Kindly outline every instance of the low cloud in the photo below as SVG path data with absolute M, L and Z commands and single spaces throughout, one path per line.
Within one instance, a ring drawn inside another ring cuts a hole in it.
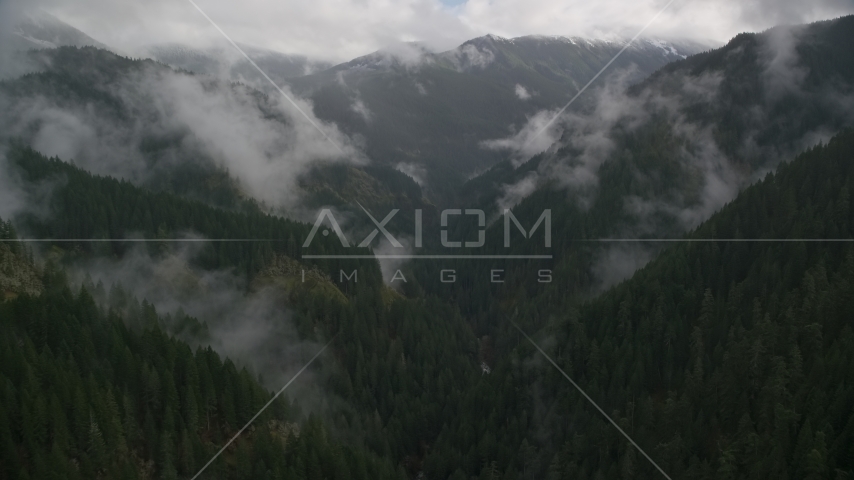
M 0 177 L 0 219 L 7 220 L 12 219 L 21 214 L 23 210 L 27 208 L 29 204 L 27 192 L 23 189 L 22 184 L 14 174 L 11 165 L 9 165 L 4 149 L 0 146 L 0 169 L 3 173 Z
M 521 175 L 511 183 L 502 186 L 495 206 L 500 209 L 515 205 L 539 188 L 563 188 L 582 209 L 592 207 L 600 186 L 600 169 L 605 162 L 615 161 L 633 180 L 633 191 L 625 194 L 623 211 L 613 214 L 626 220 L 616 225 L 612 235 L 627 238 L 643 236 L 677 236 L 701 223 L 737 196 L 742 189 L 802 150 L 834 135 L 833 125 L 850 124 L 854 119 L 850 106 L 854 104 L 854 95 L 834 90 L 833 84 L 819 90 L 802 88 L 810 70 L 798 57 L 802 28 L 777 28 L 760 37 L 758 64 L 762 96 L 753 108 L 733 107 L 745 121 L 737 144 L 730 142 L 723 148 L 715 114 L 725 82 L 724 73 L 717 71 L 694 75 L 677 72 L 660 74 L 651 86 L 633 94 L 628 93 L 629 71 L 609 78 L 604 85 L 589 92 L 590 100 L 567 111 L 555 122 L 547 139 L 535 149 L 530 148 L 530 132 L 543 128 L 544 111 L 530 118 L 522 129 L 508 138 L 483 142 L 485 148 L 508 149 L 516 167 L 542 151 L 535 170 Z M 624 279 L 649 260 L 656 251 L 652 246 L 605 246 L 593 264 L 593 272 L 605 287 Z M 786 123 L 798 118 L 799 112 L 783 115 L 773 114 L 781 103 L 793 99 L 809 103 L 828 113 L 828 119 L 779 142 L 760 141 L 773 125 L 790 128 Z M 653 151 L 665 151 L 666 159 L 639 159 L 645 150 L 628 147 L 651 136 L 664 143 Z M 676 184 L 662 184 L 662 175 L 678 179 Z M 643 167 L 639 162 L 654 162 L 653 166 Z M 732 55 L 743 55 L 739 49 Z
M 370 111 L 361 98 L 357 98 L 351 106 L 351 110 L 355 112 L 360 115 L 365 122 L 371 122 L 373 115 L 371 111 Z
M 398 270 L 405 266 L 409 261 L 404 258 L 380 258 L 378 261 L 385 283 L 391 287 L 400 290 L 406 282 L 413 280 L 405 274 L 402 270 L 400 275 L 397 274 Z M 396 235 L 396 239 L 401 243 L 402 247 L 396 247 L 383 238 L 373 250 L 374 254 L 378 255 L 399 256 L 413 255 L 416 252 L 413 246 L 414 238 L 402 235 Z M 403 274 L 403 279 L 400 278 Z
M 31 216 L 41 219 L 48 219 L 50 215 L 48 207 L 51 196 L 56 187 L 62 184 L 66 180 L 62 178 L 56 178 L 35 183 L 29 182 L 22 178 L 18 169 L 7 157 L 6 148 L 0 144 L 0 219 L 14 221 L 21 215 Z
M 676 134 L 692 140 L 696 148 L 682 150 L 683 162 L 700 169 L 707 175 L 714 176 L 727 169 L 726 160 L 716 147 L 710 131 L 688 123 L 681 110 L 685 99 L 711 101 L 716 97 L 721 78 L 715 75 L 684 79 L 674 84 L 680 85 L 678 92 L 667 95 L 649 91 L 637 96 L 627 95 L 627 89 L 634 70 L 628 69 L 610 78 L 604 86 L 589 92 L 594 98 L 592 106 L 567 110 L 538 138 L 532 141 L 533 133 L 542 130 L 543 126 L 554 117 L 555 112 L 540 112 L 529 120 L 520 132 L 507 139 L 484 142 L 485 148 L 505 148 L 511 150 L 516 167 L 538 153 L 546 152 L 536 171 L 519 180 L 517 185 L 504 187 L 505 195 L 497 201 L 500 206 L 519 202 L 519 192 L 529 192 L 548 183 L 574 192 L 583 205 L 590 202 L 599 181 L 599 167 L 615 154 L 616 136 L 623 132 L 631 132 L 650 121 L 656 115 L 663 116 Z M 710 205 L 716 205 L 718 201 L 710 201 Z
M 515 89 L 515 93 L 517 97 L 521 100 L 527 100 L 531 98 L 531 94 L 529 93 L 525 87 L 520 84 L 516 84 Z
M 639 269 L 648 263 L 653 257 L 655 252 L 650 247 L 635 243 L 627 243 L 610 247 L 599 251 L 593 263 L 592 272 L 598 281 L 597 290 L 604 290 L 629 278 Z
M 765 46 L 765 56 L 764 60 L 766 67 L 763 79 L 766 85 L 766 95 L 769 100 L 775 100 L 788 93 L 795 93 L 800 90 L 808 72 L 807 68 L 799 63 L 799 59 L 796 49 L 803 31 L 803 27 L 778 27 L 770 30 L 764 34 Z
M 0 81 L 21 76 L 25 74 L 34 72 L 40 69 L 38 65 L 28 61 L 26 57 L 20 53 L 23 48 L 34 48 L 36 44 L 22 38 L 19 34 L 18 25 L 27 19 L 28 4 L 23 0 L 0 0 Z
M 473 44 L 466 44 L 458 48 L 449 52 L 447 57 L 456 65 L 459 70 L 483 69 L 495 60 L 495 55 L 493 51 L 485 47 L 479 48 Z
M 438 0 L 406 0 L 398 3 L 373 0 L 319 0 L 310 4 L 248 0 L 237 4 L 220 0 L 208 0 L 199 4 L 234 40 L 288 53 L 296 53 L 331 61 L 345 61 L 377 50 L 395 42 L 424 42 L 442 49 L 452 48 L 463 41 L 489 33 L 510 37 L 532 34 L 582 36 L 600 38 L 609 34 L 632 36 L 665 5 L 659 0 L 646 0 L 629 4 L 623 1 L 585 2 L 560 2 L 552 0 L 470 0 L 452 9 Z M 158 43 L 179 42 L 198 47 L 207 45 L 219 35 L 189 3 L 166 0 L 153 0 L 143 3 L 96 0 L 31 0 L 35 4 L 48 10 L 99 40 L 124 52 L 134 53 L 142 46 Z M 742 31 L 761 31 L 774 25 L 809 22 L 854 12 L 854 5 L 848 0 L 817 0 L 810 2 L 791 0 L 710 0 L 702 2 L 675 2 L 650 26 L 649 35 L 671 38 L 689 37 L 724 41 Z
M 375 55 L 379 55 L 385 58 L 389 61 L 395 61 L 409 67 L 418 66 L 426 62 L 432 62 L 431 54 L 434 53 L 433 49 L 426 45 L 421 43 L 409 42 L 397 42 L 385 46 L 378 51 Z
M 502 186 L 502 196 L 497 200 L 499 214 L 506 209 L 511 209 L 533 193 L 540 186 L 539 181 L 539 175 L 535 172 L 531 172 L 520 180 L 512 184 Z
M 396 169 L 401 172 L 412 178 L 418 185 L 423 187 L 426 183 L 427 175 L 426 169 L 421 165 L 403 162 L 396 165 Z
M 103 257 L 74 263 L 70 269 L 71 278 L 80 284 L 88 275 L 94 283 L 101 282 L 108 293 L 111 288 L 118 286 L 141 302 L 145 300 L 152 304 L 160 315 L 175 315 L 179 310 L 207 325 L 210 338 L 197 338 L 188 332 L 172 331 L 192 345 L 209 345 L 222 355 L 229 357 L 255 374 L 261 374 L 270 388 L 279 388 L 320 346 L 313 342 L 301 340 L 294 324 L 293 315 L 286 306 L 284 292 L 271 288 L 249 289 L 244 276 L 227 271 L 205 271 L 192 266 L 192 260 L 202 247 L 201 243 L 179 244 L 169 253 L 156 258 L 150 256 L 144 247 L 139 247 L 118 260 Z M 164 325 L 167 331 L 176 326 Z
M 526 124 L 508 138 L 488 140 L 481 142 L 481 147 L 492 150 L 509 151 L 516 166 L 526 162 L 534 156 L 547 150 L 560 138 L 562 118 L 555 119 L 558 112 L 554 110 L 542 110 L 527 118 Z
M 366 158 L 334 124 L 325 123 L 313 116 L 311 104 L 288 93 L 308 116 L 308 120 L 278 93 L 268 96 L 244 86 L 229 84 L 202 77 L 181 74 L 162 68 L 143 68 L 104 88 L 99 98 L 110 99 L 119 104 L 119 112 L 106 108 L 102 102 L 73 102 L 64 97 L 48 96 L 12 97 L 0 94 L 0 123 L 8 136 L 19 136 L 30 141 L 36 149 L 47 155 L 60 157 L 94 173 L 124 178 L 135 183 L 145 183 L 158 173 L 183 163 L 205 161 L 228 170 L 247 194 L 279 209 L 293 208 L 301 199 L 296 179 L 315 165 L 325 162 L 367 163 Z M 164 144 L 155 161 L 143 150 L 153 141 Z M 321 126 L 328 139 L 309 122 Z M 369 116 L 368 108 L 363 108 L 362 113 Z

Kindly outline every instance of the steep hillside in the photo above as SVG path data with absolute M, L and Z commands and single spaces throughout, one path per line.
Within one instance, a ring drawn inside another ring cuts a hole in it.
M 477 38 L 450 52 L 430 53 L 416 45 L 379 53 L 288 81 L 311 102 L 297 100 L 345 154 L 277 97 L 247 86 L 93 48 L 64 47 L 27 53 L 37 72 L 0 82 L 0 211 L 12 221 L 0 223 L 0 478 L 190 478 L 327 341 L 330 348 L 210 467 L 211 478 L 517 480 L 660 478 L 660 473 L 511 325 L 511 319 L 533 338 L 673 479 L 854 478 L 854 323 L 854 212 L 850 192 L 854 185 L 854 17 L 838 20 L 738 36 L 721 49 L 690 56 L 700 46 L 644 41 L 626 51 L 613 72 L 545 133 L 555 144 L 537 156 L 521 147 L 533 130 L 622 48 L 620 43 L 556 37 Z M 392 251 L 424 255 L 408 264 L 403 257 L 374 258 L 386 226 L 408 244 L 415 219 L 423 219 L 424 246 Z M 338 224 L 289 220 L 279 212 L 300 212 L 314 221 L 321 205 L 337 217 L 351 246 L 338 237 Z M 441 248 L 450 239 L 484 239 L 481 247 Z M 460 208 L 448 228 L 440 228 L 440 207 Z M 181 51 L 177 57 L 206 67 L 211 60 Z M 523 233 L 501 216 L 508 207 L 521 222 Z M 485 236 L 471 211 L 485 209 Z M 360 207 L 380 219 L 399 208 L 383 228 Z M 463 183 L 468 176 L 507 157 L 483 175 Z M 14 242 L 20 233 L 38 241 Z
M 676 244 L 626 282 L 585 303 L 561 312 L 552 310 L 555 298 L 534 300 L 535 308 L 523 308 L 519 299 L 507 305 L 520 307 L 516 322 L 532 333 L 545 319 L 549 325 L 535 337 L 557 363 L 673 478 L 846 478 L 854 473 L 851 446 L 854 442 L 854 378 L 854 324 L 851 317 L 854 295 L 854 217 L 850 192 L 854 182 L 854 132 L 848 130 L 821 147 L 813 148 L 745 192 L 685 238 L 699 241 Z M 506 344 L 520 346 L 496 359 L 496 367 L 466 394 L 464 411 L 446 423 L 424 466 L 428 477 L 462 479 L 485 472 L 528 478 L 660 478 L 660 474 L 554 369 L 503 318 L 497 318 Z
M 209 348 L 193 350 L 187 344 L 168 337 L 160 327 L 171 320 L 158 314 L 152 305 L 130 298 L 126 307 L 95 297 L 84 288 L 72 290 L 61 271 L 50 268 L 44 273 L 45 293 L 37 298 L 25 295 L 0 305 L 0 478 L 137 479 L 160 478 L 191 478 L 272 397 L 246 369 L 241 369 Z M 329 431 L 315 415 L 305 419 L 297 405 L 282 397 L 204 473 L 221 479 L 270 478 L 308 479 L 321 478 L 389 479 L 402 477 L 393 464 L 357 447 L 346 446 L 330 438 Z M 119 297 L 111 290 L 110 301 Z
M 11 222 L 0 221 L 0 298 L 5 299 L 15 298 L 20 295 L 38 296 L 41 292 L 43 287 L 37 270 L 31 257 L 32 253 L 20 244 L 14 241 L 17 237 L 14 227 Z
M 617 86 L 595 95 L 586 109 L 582 109 L 564 125 L 562 136 L 551 149 L 520 166 L 520 157 L 496 166 L 495 171 L 473 180 L 466 191 L 476 193 L 483 201 L 492 202 L 501 198 L 502 187 L 512 185 L 534 172 L 546 183 L 553 180 L 577 189 L 584 186 L 584 178 L 558 178 L 556 170 L 566 169 L 564 177 L 597 174 L 600 167 L 620 160 L 620 152 L 630 148 L 639 157 L 636 147 L 656 140 L 660 143 L 671 142 L 673 146 L 661 153 L 695 170 L 703 165 L 691 165 L 690 160 L 703 161 L 745 173 L 772 168 L 781 160 L 833 134 L 853 121 L 851 103 L 854 92 L 854 55 L 843 46 L 854 40 L 854 16 L 809 25 L 778 27 L 759 34 L 740 34 L 723 47 L 671 63 L 625 91 Z M 649 176 L 648 170 L 674 162 L 669 160 L 645 163 L 635 160 L 636 167 Z M 653 186 L 667 190 L 669 186 L 663 182 Z M 596 136 L 603 138 L 599 145 L 592 144 Z
M 3 49 L 9 48 L 21 50 L 54 48 L 62 46 L 72 46 L 79 47 L 90 46 L 100 48 L 108 48 L 104 45 L 83 32 L 63 22 L 40 9 L 36 9 L 24 14 L 22 19 L 14 26 L 11 32 L 3 32 L 5 35 Z
M 538 110 L 560 108 L 622 48 L 623 43 L 558 37 L 526 37 L 506 39 L 490 35 L 471 40 L 451 51 L 437 54 L 427 52 L 415 44 L 389 51 L 381 51 L 290 82 L 295 91 L 311 99 L 320 118 L 336 122 L 346 131 L 365 136 L 367 153 L 379 164 L 397 166 L 403 170 L 416 168 L 422 171 L 423 182 L 428 190 L 447 193 L 449 187 L 457 184 L 469 176 L 501 160 L 503 155 L 482 147 L 481 141 L 507 136 L 513 125 L 519 127 Z M 631 78 L 639 80 L 669 62 L 703 50 L 700 45 L 687 42 L 680 44 L 642 40 L 625 52 L 613 65 L 615 71 L 633 68 Z
M 337 238 L 320 236 L 307 248 L 300 248 L 312 226 L 260 213 L 225 211 L 164 193 L 153 193 L 111 178 L 95 177 L 76 167 L 25 149 L 9 152 L 23 182 L 30 186 L 55 185 L 42 212 L 22 213 L 17 219 L 20 230 L 59 241 L 40 244 L 40 249 L 60 249 L 59 264 L 83 277 L 87 272 L 99 281 L 114 265 L 124 282 L 146 281 L 147 269 L 186 254 L 190 268 L 208 280 L 209 288 L 180 289 L 181 283 L 193 283 L 184 267 L 173 273 L 167 269 L 149 282 L 167 286 L 166 315 L 161 327 L 199 345 L 215 344 L 216 331 L 232 314 L 234 323 L 218 333 L 220 344 L 243 339 L 259 327 L 253 320 L 264 307 L 270 310 L 264 332 L 283 332 L 288 335 L 264 337 L 262 344 L 280 357 L 293 348 L 293 356 L 300 354 L 299 344 L 335 337 L 318 383 L 303 388 L 318 403 L 312 406 L 331 421 L 330 429 L 344 439 L 405 468 L 413 476 L 419 472 L 425 452 L 422 446 L 435 440 L 444 417 L 451 415 L 462 393 L 480 374 L 477 356 L 478 344 L 460 313 L 439 298 L 423 296 L 404 297 L 385 286 L 378 264 L 374 259 L 301 259 L 303 254 L 370 255 L 368 248 L 343 248 Z M 176 239 L 200 236 L 223 240 L 200 244 L 182 255 L 182 242 L 153 241 L 138 249 L 121 238 Z M 200 304 L 215 306 L 196 322 L 183 321 L 185 311 Z M 61 241 L 80 239 L 117 239 L 101 242 Z M 217 279 L 226 276 L 227 288 L 217 287 Z M 264 354 L 259 351 L 251 351 L 244 360 Z M 231 304 L 238 304 L 238 311 L 230 313 Z M 268 298 L 259 294 L 275 290 Z M 40 253 L 53 259 L 51 251 Z
M 248 239 L 249 241 L 226 241 L 214 242 L 197 252 L 194 261 L 206 269 L 234 268 L 251 279 L 280 253 L 296 260 L 306 253 L 353 254 L 368 254 L 368 249 L 345 250 L 336 239 L 318 238 L 313 250 L 304 251 L 301 246 L 310 229 L 309 225 L 253 210 L 246 212 L 226 211 L 167 193 L 146 191 L 127 182 L 107 177 L 96 177 L 79 168 L 56 159 L 49 159 L 28 148 L 20 147 L 9 152 L 13 172 L 22 183 L 19 188 L 26 189 L 36 185 L 53 185 L 46 203 L 37 211 L 22 211 L 15 219 L 19 228 L 39 238 L 56 239 L 110 239 L 102 243 L 76 242 L 58 242 L 56 246 L 85 255 L 124 255 L 132 249 L 134 242 L 123 242 L 124 238 L 186 238 L 199 235 L 205 238 L 224 240 Z M 316 265 L 332 276 L 340 269 L 361 269 L 363 284 L 370 286 L 382 285 L 382 279 L 375 262 L 352 260 L 328 261 L 307 262 L 309 266 Z M 152 254 L 160 254 L 178 248 L 175 244 L 152 244 L 147 247 Z M 342 282 L 341 288 L 346 290 L 354 287 Z
M 196 49 L 178 44 L 154 45 L 146 50 L 148 56 L 170 66 L 199 74 L 218 76 L 230 80 L 263 85 L 266 81 L 251 64 L 229 45 L 225 45 L 219 48 Z M 303 76 L 332 67 L 329 63 L 312 60 L 304 56 L 296 55 L 288 55 L 273 51 L 241 44 L 241 48 L 273 80 L 281 84 L 291 78 Z
M 540 295 L 555 299 L 584 296 L 622 280 L 654 256 L 661 244 L 579 243 L 575 240 L 603 238 L 673 238 L 690 230 L 736 196 L 739 191 L 798 152 L 854 123 L 854 51 L 843 46 L 854 41 L 854 16 L 805 26 L 777 28 L 761 34 L 741 34 L 723 48 L 672 63 L 628 91 L 609 88 L 599 94 L 595 105 L 567 116 L 561 139 L 549 150 L 526 161 L 518 156 L 464 185 L 458 201 L 467 208 L 480 207 L 495 215 L 510 207 L 518 218 L 534 220 L 546 209 L 551 209 L 553 246 L 548 252 L 556 256 L 553 263 L 515 261 L 507 270 L 514 272 L 494 296 L 484 295 L 481 300 L 464 302 L 468 313 L 478 316 L 481 326 L 490 323 L 496 307 L 493 298 L 523 298 Z M 498 246 L 486 253 L 528 254 L 533 247 L 521 245 L 512 252 L 502 248 L 503 222 L 499 220 L 488 235 L 487 245 Z M 429 291 L 447 291 L 438 281 L 438 270 L 452 266 L 419 265 Z M 550 267 L 555 273 L 553 285 L 530 285 L 529 272 Z M 461 268 L 466 279 L 483 278 L 491 266 Z M 453 292 L 454 297 L 467 295 L 461 290 Z M 463 229 L 456 236 L 467 235 Z
M 315 203 L 354 204 L 332 185 L 322 182 L 340 166 L 368 179 L 354 192 L 369 206 L 376 206 L 372 200 L 388 203 L 398 197 L 407 197 L 408 203 L 420 204 L 421 192 L 413 180 L 381 164 L 367 167 L 365 158 L 332 126 L 323 126 L 344 149 L 343 155 L 277 94 L 270 96 L 244 85 L 176 70 L 151 60 L 135 60 L 94 48 L 65 47 L 28 53 L 28 59 L 40 71 L 0 82 L 0 124 L 3 130 L 0 144 L 18 141 L 52 155 L 70 159 L 89 172 L 121 178 L 150 189 L 167 192 L 232 210 L 292 211 L 300 207 L 314 208 Z

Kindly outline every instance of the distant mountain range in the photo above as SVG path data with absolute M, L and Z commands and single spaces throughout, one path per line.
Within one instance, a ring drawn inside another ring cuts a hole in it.
M 160 44 L 143 48 L 141 56 L 151 58 L 172 67 L 200 74 L 206 74 L 238 81 L 254 81 L 261 80 L 261 76 L 244 58 L 229 45 L 205 48 L 196 48 L 179 44 Z M 20 51 L 34 49 L 55 48 L 65 46 L 81 47 L 90 46 L 119 52 L 93 38 L 42 10 L 29 10 L 18 22 L 4 41 L 3 49 Z M 314 60 L 300 55 L 289 55 L 266 49 L 240 44 L 241 48 L 272 78 L 278 81 L 311 73 L 331 67 L 332 63 Z
M 757 34 L 740 34 L 722 47 L 670 63 L 625 91 L 598 98 L 598 109 L 583 115 L 566 129 L 549 150 L 527 162 L 503 161 L 486 174 L 474 179 L 463 191 L 481 196 L 480 201 L 493 204 L 497 197 L 483 196 L 486 192 L 503 192 L 536 176 L 544 187 L 559 176 L 556 172 L 566 167 L 563 177 L 581 174 L 586 161 L 594 169 L 613 160 L 632 164 L 641 161 L 637 154 L 642 148 L 637 142 L 679 139 L 647 163 L 622 167 L 645 173 L 644 184 L 657 186 L 644 194 L 656 196 L 667 190 L 679 189 L 690 183 L 687 171 L 681 181 L 668 177 L 663 170 L 673 167 L 710 171 L 719 168 L 718 175 L 731 175 L 730 182 L 747 181 L 753 175 L 776 167 L 777 163 L 823 140 L 854 122 L 854 58 L 845 46 L 854 41 L 854 15 L 833 20 L 800 26 L 782 26 Z M 598 151 L 595 160 L 588 158 L 594 150 L 589 143 L 591 135 L 607 139 L 608 148 Z M 683 192 L 672 196 L 688 204 L 698 199 Z M 634 158 L 620 158 L 629 150 L 634 153 Z M 661 145 L 646 144 L 643 148 L 658 149 Z M 608 182 L 601 188 L 614 188 L 615 182 Z M 628 178 L 618 181 L 628 188 Z M 648 168 L 663 169 L 653 174 Z M 585 182 L 578 177 L 576 187 Z M 478 203 L 469 195 L 468 203 Z
M 68 24 L 41 10 L 32 10 L 23 16 L 22 20 L 18 22 L 9 36 L 2 41 L 7 42 L 7 48 L 22 50 L 38 48 L 55 48 L 61 46 L 74 46 L 78 47 L 89 46 L 107 49 L 107 46 Z
M 560 108 L 624 46 L 624 39 L 612 41 L 562 37 L 530 36 L 511 39 L 488 35 L 467 41 L 451 51 L 433 52 L 418 44 L 401 44 L 334 66 L 302 56 L 287 55 L 242 44 L 241 48 L 277 83 L 288 86 L 299 96 L 309 100 L 318 119 L 334 123 L 340 130 L 361 142 L 365 152 L 374 164 L 399 169 L 421 184 L 430 198 L 445 197 L 468 178 L 504 159 L 507 154 L 484 147 L 483 142 L 513 134 L 538 112 Z M 147 47 L 147 55 L 161 63 L 186 71 L 244 83 L 278 96 L 244 58 L 229 46 L 200 49 L 176 44 Z M 663 65 L 709 48 L 698 42 L 640 39 L 627 49 L 609 70 L 608 77 L 625 74 L 625 81 L 638 82 Z M 15 32 L 19 48 L 47 48 L 57 46 L 105 46 L 75 29 L 44 13 L 21 24 Z
M 0 471 L 0 478 L 190 478 L 204 464 L 216 478 L 451 479 L 663 478 L 720 479 L 854 479 L 854 244 L 854 49 L 854 15 L 829 21 L 740 35 L 721 48 L 691 54 L 699 45 L 640 40 L 564 115 L 539 151 L 525 150 L 526 132 L 551 116 L 623 47 L 623 43 L 558 37 L 476 38 L 446 53 L 407 43 L 306 75 L 279 55 L 279 75 L 345 155 L 264 86 L 232 68 L 236 57 L 172 46 L 160 53 L 185 70 L 88 46 L 45 48 L 20 54 L 36 72 L 0 80 Z M 46 46 L 87 39 L 32 27 L 21 39 Z M 281 386 L 300 367 L 314 375 L 285 393 Z M 439 229 L 439 207 L 459 209 L 453 224 Z M 408 245 L 384 251 L 388 231 Z M 269 404 L 271 384 L 283 396 Z
M 467 41 L 454 50 L 432 54 L 416 44 L 376 52 L 311 75 L 292 79 L 290 83 L 294 90 L 314 103 L 316 114 L 322 119 L 336 123 L 348 133 L 365 137 L 367 154 L 374 160 L 385 165 L 399 165 L 406 171 L 421 171 L 428 187 L 438 192 L 461 181 L 503 159 L 505 155 L 482 147 L 483 141 L 506 136 L 518 129 L 532 116 L 542 110 L 557 110 L 623 48 L 624 42 L 561 37 L 530 36 L 511 39 L 488 35 Z M 673 42 L 641 38 L 626 50 L 612 65 L 606 78 L 626 72 L 628 82 L 641 80 L 663 65 L 710 48 L 706 45 L 691 41 Z
M 555 254 L 554 270 L 560 278 L 541 295 L 553 304 L 602 286 L 610 286 L 627 278 L 669 244 L 643 241 L 635 243 L 589 242 L 581 239 L 635 239 L 680 238 L 729 203 L 743 190 L 801 152 L 817 145 L 854 124 L 854 55 L 848 45 L 854 43 L 854 15 L 808 25 L 777 27 L 763 33 L 738 35 L 723 47 L 669 64 L 625 91 L 601 93 L 593 110 L 575 112 L 549 150 L 530 158 L 513 156 L 466 183 L 450 203 L 486 210 L 495 219 L 508 207 L 519 218 L 536 219 L 546 208 L 551 211 L 553 245 L 549 252 Z M 482 322 L 492 322 L 490 306 L 529 281 L 527 277 L 510 275 L 505 282 L 506 288 L 479 304 L 468 303 L 467 315 L 483 315 Z M 503 223 L 499 220 L 492 228 L 494 253 L 524 253 L 502 248 Z M 462 285 L 485 272 L 460 266 Z M 533 260 L 524 268 L 513 265 L 520 272 L 529 272 L 539 264 Z M 471 238 L 471 231 L 459 231 L 453 238 Z M 436 280 L 436 292 L 448 290 Z M 439 278 L 430 270 L 422 278 Z
M 197 49 L 178 44 L 152 46 L 146 49 L 147 56 L 173 67 L 196 73 L 217 76 L 237 81 L 264 82 L 263 78 L 251 64 L 229 45 L 202 49 Z M 289 55 L 273 51 L 240 44 L 241 49 L 249 55 L 256 64 L 275 81 L 283 82 L 290 78 L 302 76 L 331 67 L 330 63 L 311 59 L 300 55 Z

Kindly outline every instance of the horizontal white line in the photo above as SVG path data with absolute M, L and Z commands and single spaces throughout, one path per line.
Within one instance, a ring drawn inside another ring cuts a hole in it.
M 553 255 L 302 255 L 301 258 L 306 259 L 552 259 Z
M 854 242 L 854 238 L 795 238 L 791 239 L 781 238 L 698 238 L 601 238 L 597 239 L 568 239 L 567 242 L 594 242 L 605 243 L 628 242 L 644 242 L 648 243 L 663 242 L 683 242 L 687 243 L 710 242 Z M 150 239 L 142 238 L 110 238 L 88 239 L 84 238 L 72 239 L 42 238 L 19 238 L 17 239 L 0 239 L 0 242 L 43 242 L 72 243 L 79 242 L 86 243 L 109 242 L 133 242 L 137 243 L 148 242 L 278 242 L 285 241 L 285 239 L 253 238 L 221 239 L 195 238 L 166 238 L 160 239 L 154 238 Z
M 282 239 L 217 239 L 195 238 L 189 238 L 175 239 L 177 238 L 161 239 L 129 238 L 87 239 L 47 239 L 25 238 L 23 239 L 16 239 L 4 240 L 0 239 L 0 242 L 46 242 L 69 243 L 81 242 L 85 243 L 108 242 L 252 242 L 275 241 L 285 241 Z
M 654 238 L 646 239 L 624 238 L 618 238 L 610 239 L 606 238 L 604 239 L 580 239 L 574 241 L 587 242 L 599 242 L 603 243 L 616 242 L 647 242 L 651 243 L 658 242 L 683 242 L 688 243 L 711 242 L 752 242 L 756 243 L 761 242 L 854 242 L 854 238 L 842 238 L 838 239 L 818 238 L 807 239 L 803 238 L 784 239 L 776 238 L 747 238 L 743 239 L 735 238 L 723 238 L 719 239 L 713 238 L 692 238 L 688 239 L 682 238 Z

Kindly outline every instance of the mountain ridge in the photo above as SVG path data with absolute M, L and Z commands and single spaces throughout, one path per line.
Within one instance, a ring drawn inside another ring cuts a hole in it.
M 10 47 L 14 49 L 45 48 L 54 48 L 62 46 L 73 46 L 78 47 L 91 46 L 104 49 L 109 49 L 106 45 L 94 39 L 85 33 L 50 14 L 40 9 L 36 9 L 27 12 L 22 16 L 22 20 L 17 23 L 9 36 L 12 43 Z
M 425 190 L 430 198 L 442 198 L 474 172 L 488 167 L 501 160 L 503 155 L 482 146 L 481 142 L 503 136 L 523 124 L 540 110 L 560 108 L 621 49 L 622 45 L 603 43 L 580 46 L 562 40 L 543 43 L 542 38 L 526 37 L 497 44 L 488 37 L 479 37 L 446 52 L 432 53 L 419 45 L 402 47 L 397 51 L 378 51 L 314 74 L 293 79 L 289 85 L 299 95 L 312 101 L 319 118 L 338 124 L 349 133 L 365 137 L 367 154 L 378 163 L 392 166 L 413 164 L 426 171 Z M 625 51 L 605 77 L 621 71 L 638 80 L 668 62 L 682 57 L 646 42 Z

